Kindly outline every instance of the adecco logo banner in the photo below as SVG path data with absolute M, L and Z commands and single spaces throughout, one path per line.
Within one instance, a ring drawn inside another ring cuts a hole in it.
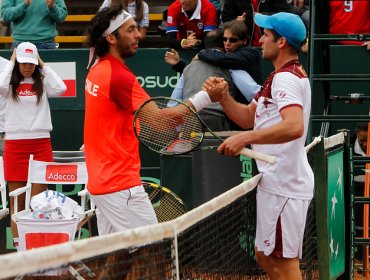
M 46 180 L 52 182 L 76 182 L 77 180 L 77 165 L 47 165 L 46 168 Z
M 74 62 L 48 62 L 47 64 L 53 69 L 64 82 L 66 84 L 67 88 L 66 92 L 61 95 L 60 97 L 75 97 L 77 96 L 76 83 L 76 63 Z

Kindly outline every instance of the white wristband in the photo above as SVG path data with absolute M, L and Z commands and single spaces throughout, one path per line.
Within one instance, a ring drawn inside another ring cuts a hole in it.
M 196 112 L 198 112 L 204 108 L 212 103 L 212 102 L 207 92 L 205 91 L 200 91 L 188 100 L 192 103 L 196 110 Z

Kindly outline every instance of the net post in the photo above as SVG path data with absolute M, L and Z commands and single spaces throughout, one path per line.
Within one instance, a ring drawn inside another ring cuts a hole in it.
M 368 229 L 369 231 L 369 205 L 367 202 L 365 205 L 364 203 L 363 218 L 363 238 L 368 238 L 369 236 Z M 363 265 L 364 277 L 366 278 L 370 278 L 369 267 L 369 245 L 364 245 L 363 250 Z M 364 197 L 369 197 L 370 195 L 370 173 L 366 172 L 365 171 L 364 193 Z M 367 145 L 366 156 L 370 156 L 370 145 Z M 367 141 L 370 137 L 370 122 L 368 122 L 368 130 Z M 365 166 L 365 170 L 366 170 L 370 169 L 370 164 L 366 162 Z M 370 110 L 369 113 L 370 115 Z
M 346 208 L 345 217 L 346 222 L 345 235 L 345 250 L 347 251 L 345 263 L 346 263 L 344 278 L 347 279 L 352 279 L 354 272 L 354 258 L 355 246 L 354 242 L 355 238 L 354 201 L 355 193 L 353 177 L 353 159 L 350 140 L 350 130 L 346 129 L 340 129 L 336 131 L 339 133 L 343 133 L 344 137 L 344 159 L 343 157 L 344 166 L 343 174 L 344 180 L 344 185 L 349 187 L 344 187 L 344 196 Z

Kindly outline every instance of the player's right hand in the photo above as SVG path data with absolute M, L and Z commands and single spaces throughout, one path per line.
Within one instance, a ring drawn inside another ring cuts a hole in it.
M 213 87 L 205 86 L 203 85 L 204 88 L 208 88 L 208 90 L 206 90 L 212 102 L 218 102 L 222 100 L 228 93 L 228 89 L 229 90 L 227 81 L 226 81 L 222 78 L 213 77 Z

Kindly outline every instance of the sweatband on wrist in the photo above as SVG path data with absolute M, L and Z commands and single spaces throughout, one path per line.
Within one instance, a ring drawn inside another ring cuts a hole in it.
M 195 108 L 196 112 L 198 112 L 204 108 L 212 103 L 212 102 L 207 92 L 205 91 L 200 91 L 188 100 L 192 103 Z

